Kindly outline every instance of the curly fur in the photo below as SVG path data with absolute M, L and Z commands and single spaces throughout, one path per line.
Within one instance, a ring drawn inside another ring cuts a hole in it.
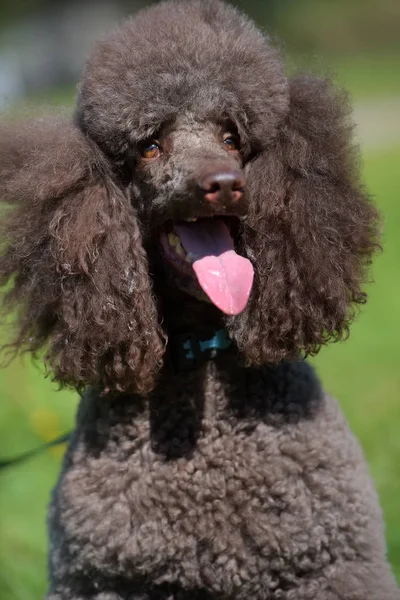
M 49 600 L 249 599 L 390 600 L 400 597 L 385 558 L 383 530 L 378 502 L 360 450 L 333 400 L 324 394 L 310 368 L 298 359 L 346 336 L 357 306 L 367 300 L 363 288 L 371 258 L 378 245 L 378 214 L 360 182 L 357 150 L 352 146 L 348 99 L 327 80 L 306 74 L 287 79 L 279 53 L 246 17 L 221 1 L 163 2 L 139 14 L 96 46 L 83 75 L 74 122 L 63 119 L 0 128 L 0 198 L 7 203 L 2 222 L 1 282 L 5 287 L 5 311 L 18 309 L 16 338 L 4 349 L 6 353 L 29 351 L 38 356 L 44 348 L 46 365 L 58 383 L 88 390 L 82 398 L 75 432 L 51 506 L 49 521 L 51 539 Z M 172 286 L 161 266 L 154 239 L 163 221 L 207 214 L 195 191 L 197 178 L 212 164 L 237 169 L 240 163 L 217 144 L 218 131 L 228 124 L 240 135 L 243 171 L 247 185 L 236 243 L 254 265 L 255 281 L 248 306 L 242 314 L 226 318 L 213 307 Z M 217 359 L 193 372 L 175 374 L 169 365 L 168 344 L 181 330 L 203 332 L 225 326 L 236 345 L 238 354 Z M 162 134 L 173 149 L 163 168 L 144 164 L 139 155 L 142 142 Z
M 80 406 L 77 426 L 50 510 L 51 553 L 51 584 L 48 600 L 193 600 L 275 600 L 393 600 L 400 597 L 384 558 L 385 551 L 381 516 L 376 495 L 359 446 L 351 434 L 336 402 L 323 394 L 311 368 L 305 363 L 282 363 L 278 368 L 241 369 L 230 359 L 209 364 L 197 371 L 172 377 L 167 373 L 146 403 L 138 397 L 99 398 L 96 390 L 88 391 Z
M 152 292 L 146 256 L 142 247 L 140 228 L 133 211 L 107 172 L 107 166 L 88 140 L 71 123 L 60 121 L 45 123 L 41 121 L 19 132 L 16 137 L 6 131 L 1 144 L 0 197 L 16 205 L 7 215 L 2 224 L 3 255 L 0 260 L 2 284 L 13 281 L 4 299 L 7 309 L 20 305 L 20 332 L 12 347 L 36 353 L 43 345 L 47 346 L 46 363 L 54 372 L 54 380 L 79 387 L 102 380 L 106 389 L 111 380 L 113 389 L 122 389 L 134 378 L 138 392 L 144 392 L 154 385 L 154 373 L 161 365 L 164 345 Z

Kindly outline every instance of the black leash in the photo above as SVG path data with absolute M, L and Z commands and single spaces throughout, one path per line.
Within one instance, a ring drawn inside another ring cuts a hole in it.
M 8 467 L 16 465 L 22 463 L 31 458 L 42 453 L 48 449 L 67 442 L 71 439 L 71 433 L 66 433 L 51 441 L 38 447 L 17 456 L 6 459 L 0 459 L 0 470 L 6 469 Z

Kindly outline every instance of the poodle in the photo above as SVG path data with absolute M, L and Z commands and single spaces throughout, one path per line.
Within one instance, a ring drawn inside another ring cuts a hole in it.
M 49 508 L 49 600 L 396 600 L 400 595 L 386 558 L 381 510 L 363 455 L 335 400 L 325 393 L 306 359 L 330 341 L 345 338 L 357 307 L 367 299 L 362 289 L 373 253 L 379 246 L 379 218 L 359 179 L 357 151 L 352 147 L 347 98 L 326 79 L 310 75 L 285 76 L 281 55 L 247 17 L 220 0 L 170 0 L 143 11 L 96 45 L 85 69 L 74 118 L 40 120 L 27 124 L 2 126 L 0 148 L 0 196 L 7 204 L 3 217 L 0 267 L 5 309 L 16 315 L 15 338 L 2 350 L 8 355 L 29 351 L 39 357 L 44 350 L 46 368 L 57 383 L 77 389 L 82 395 L 73 434 Z

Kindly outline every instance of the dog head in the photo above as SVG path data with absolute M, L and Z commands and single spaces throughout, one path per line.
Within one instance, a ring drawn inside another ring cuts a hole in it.
M 163 361 L 168 332 L 163 306 L 165 291 L 153 273 L 160 273 L 166 289 L 179 289 L 187 300 L 214 307 L 248 364 L 275 363 L 302 353 L 315 353 L 325 342 L 345 336 L 356 305 L 366 300 L 361 288 L 377 237 L 377 214 L 361 187 L 351 142 L 346 99 L 325 80 L 306 75 L 287 80 L 279 54 L 249 20 L 232 8 L 218 1 L 165 2 L 139 14 L 97 46 L 85 69 L 74 121 L 41 121 L 16 129 L 3 129 L 0 145 L 0 197 L 11 204 L 3 220 L 3 253 L 0 263 L 3 285 L 10 281 L 5 298 L 6 309 L 20 305 L 18 337 L 10 349 L 47 350 L 46 359 L 58 382 L 79 387 L 94 383 L 108 390 L 150 392 Z

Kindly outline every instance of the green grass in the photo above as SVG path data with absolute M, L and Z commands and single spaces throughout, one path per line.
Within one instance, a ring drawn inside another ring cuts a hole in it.
M 19 466 L 0 473 L 0 598 L 4 600 L 35 600 L 43 596 L 46 568 L 46 547 L 45 514 L 51 488 L 55 483 L 63 448 L 58 448 Z M 54 387 L 31 365 L 26 361 L 26 365 L 16 362 L 0 373 L 0 394 L 1 398 L 0 411 L 0 457 L 11 456 L 29 448 L 33 448 L 71 428 L 76 402 L 75 395 L 67 392 L 55 392 Z
M 362 99 L 366 98 L 370 99 L 395 96 L 400 96 L 400 77 L 398 76 L 400 56 L 393 55 L 385 57 L 378 55 L 373 56 L 369 55 L 362 55 L 360 56 L 353 56 L 336 60 L 334 64 L 334 70 L 341 85 L 350 91 L 352 95 L 355 99 Z
M 72 87 L 58 88 L 47 89 L 31 96 L 15 102 L 3 112 L 3 116 L 9 121 L 30 119 L 33 117 L 39 117 L 51 115 L 65 114 L 72 114 L 77 93 L 76 89 Z
M 400 205 L 398 201 L 400 148 L 390 151 L 367 155 L 365 162 L 365 175 L 367 183 L 385 217 L 384 252 L 376 259 L 373 272 L 375 283 L 369 288 L 369 301 L 353 325 L 350 338 L 347 342 L 333 345 L 323 350 L 314 362 L 328 390 L 338 397 L 351 426 L 361 441 L 379 492 L 386 522 L 389 556 L 399 581 L 400 577 L 400 423 L 400 360 L 399 353 L 400 311 L 399 307 L 400 289 L 399 267 L 400 263 Z
M 400 78 L 398 74 L 400 59 L 400 54 L 384 56 L 380 55 L 356 54 L 340 57 L 321 56 L 299 55 L 287 50 L 287 66 L 289 74 L 304 70 L 323 75 L 331 75 L 339 86 L 349 91 L 353 101 L 371 101 L 382 98 L 400 97 Z

